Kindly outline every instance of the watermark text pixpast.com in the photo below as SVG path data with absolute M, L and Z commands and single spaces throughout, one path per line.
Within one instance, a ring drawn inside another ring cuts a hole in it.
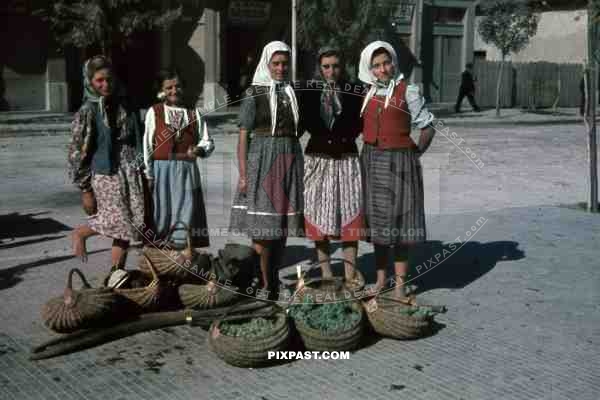
M 346 351 L 338 352 L 340 351 L 331 351 L 333 352 L 325 351 L 321 352 L 315 351 L 268 351 L 268 359 L 285 360 L 309 359 L 322 360 L 326 360 L 330 359 L 334 360 L 343 359 L 350 359 L 350 352 Z

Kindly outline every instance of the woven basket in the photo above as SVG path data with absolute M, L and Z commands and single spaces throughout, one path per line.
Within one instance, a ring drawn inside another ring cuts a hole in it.
M 308 296 L 314 303 L 323 303 L 342 300 L 350 300 L 360 297 L 366 282 L 364 275 L 355 267 L 355 277 L 351 281 L 347 281 L 342 277 L 323 278 L 323 277 L 305 279 L 287 280 L 283 279 L 284 283 L 291 284 L 295 286 L 297 296 L 303 300 Z M 321 262 L 316 261 L 309 264 L 308 268 L 304 268 L 304 274 L 313 269 L 320 268 Z M 346 260 L 339 258 L 330 258 L 328 262 L 347 262 Z
M 51 299 L 42 307 L 42 318 L 46 326 L 57 333 L 69 333 L 81 329 L 85 329 L 113 322 L 119 318 L 118 311 L 122 311 L 123 299 L 110 288 L 91 288 L 85 277 L 79 269 L 72 269 L 68 275 L 67 284 L 63 296 Z M 79 290 L 72 290 L 72 282 L 73 274 L 77 274 L 83 283 L 83 288 Z
M 296 294 L 302 299 L 309 297 L 314 303 L 324 303 L 328 302 L 354 299 L 362 294 L 361 291 L 365 284 L 365 279 L 362 273 L 356 269 L 354 282 L 348 282 L 344 279 L 340 277 L 326 278 L 315 278 L 304 281 L 302 287 L 299 280 L 296 286 Z
M 152 275 L 153 279 L 146 287 L 127 289 L 114 289 L 116 293 L 128 299 L 139 306 L 142 312 L 152 312 L 165 310 L 174 308 L 178 306 L 176 292 L 174 286 L 160 277 L 157 273 L 152 263 L 148 257 L 144 255 L 143 256 Z
M 186 284 L 179 286 L 178 291 L 181 302 L 186 308 L 197 309 L 209 309 L 228 305 L 234 302 L 238 299 L 237 292 L 237 288 L 231 287 L 224 288 L 212 283 L 208 283 L 210 284 L 202 285 Z
M 210 255 L 196 252 L 191 244 L 191 237 L 190 230 L 185 223 L 179 222 L 172 226 L 165 241 L 169 240 L 177 225 L 183 225 L 187 233 L 186 248 L 182 250 L 176 250 L 151 244 L 144 246 L 143 253 L 152 263 L 158 276 L 179 283 L 199 283 L 203 280 L 192 271 L 192 266 L 199 273 L 210 270 L 211 264 Z M 139 269 L 148 276 L 153 276 L 145 259 L 140 259 Z
M 384 297 L 380 295 L 369 301 L 362 302 L 364 307 L 369 321 L 375 332 L 383 336 L 398 339 L 414 339 L 430 335 L 433 332 L 434 316 L 425 316 L 411 315 L 401 312 L 408 308 L 417 306 L 414 300 L 408 304 L 401 301 Z M 433 306 L 425 306 L 441 312 L 445 312 L 445 307 Z
M 311 327 L 298 320 L 294 320 L 295 326 L 306 348 L 313 351 L 348 351 L 356 349 L 360 344 L 363 332 L 364 322 L 364 312 L 362 306 L 357 302 L 352 302 L 351 305 L 354 311 L 360 313 L 360 319 L 350 328 L 344 331 L 339 331 L 329 334 L 317 329 Z
M 254 337 L 250 338 L 229 336 L 221 333 L 219 327 L 221 320 L 214 321 L 209 330 L 208 340 L 209 348 L 221 359 L 231 365 L 239 367 L 258 367 L 268 365 L 272 360 L 268 360 L 268 351 L 282 351 L 286 349 L 289 341 L 290 332 L 288 320 L 286 315 L 283 311 L 279 311 L 272 316 L 275 320 L 273 330 L 266 335 L 259 337 Z M 247 320 L 253 316 L 242 317 Z

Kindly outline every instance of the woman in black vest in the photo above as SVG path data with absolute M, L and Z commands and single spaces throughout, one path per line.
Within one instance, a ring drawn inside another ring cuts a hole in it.
M 345 277 L 348 283 L 355 281 L 355 267 L 358 243 L 363 237 L 362 189 L 360 165 L 356 140 L 362 130 L 360 111 L 363 97 L 361 88 L 345 80 L 343 60 L 340 51 L 334 48 L 323 48 L 318 52 L 317 78 L 308 82 L 301 94 L 301 113 L 303 117 L 303 126 L 311 135 L 305 151 L 304 197 L 305 203 L 305 228 L 307 237 L 314 241 L 323 277 L 327 278 L 332 276 L 329 260 L 330 253 L 329 240 L 341 240 L 343 244 L 345 262 Z
M 270 43 L 264 48 L 251 85 L 246 91 L 240 114 L 240 133 L 238 146 L 239 180 L 237 193 L 232 206 L 230 232 L 247 234 L 252 240 L 254 248 L 260 256 L 261 284 L 261 296 L 277 297 L 278 283 L 277 269 L 280 263 L 287 236 L 303 236 L 303 159 L 301 146 L 299 142 L 299 110 L 294 90 L 286 80 L 291 50 L 285 43 L 276 41 Z

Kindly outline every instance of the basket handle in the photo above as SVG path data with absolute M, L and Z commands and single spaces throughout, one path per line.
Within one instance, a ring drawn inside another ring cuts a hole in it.
M 82 272 L 78 268 L 74 268 L 69 271 L 67 281 L 67 285 L 64 291 L 64 299 L 66 304 L 70 304 L 72 301 L 73 293 L 72 282 L 73 278 L 73 274 L 76 273 L 79 277 L 82 282 L 85 289 L 91 288 L 91 286 L 86 279 Z
M 300 281 L 304 279 L 304 277 L 308 271 L 318 268 L 322 264 L 326 262 L 333 262 L 331 261 L 337 262 L 341 261 L 345 263 L 351 263 L 355 268 L 355 264 L 345 259 L 334 257 L 330 257 L 329 259 L 321 261 L 313 261 L 310 265 L 309 263 L 309 268 L 302 272 L 301 278 L 297 280 L 295 285 L 297 287 Z M 310 283 L 313 283 L 327 281 L 342 281 L 345 279 L 340 277 L 322 278 L 313 278 L 309 280 L 304 282 L 304 286 Z
M 226 317 L 240 306 L 244 304 L 244 302 L 237 302 L 239 303 L 233 305 L 224 311 L 222 315 L 220 317 L 216 318 L 217 321 L 222 319 Z M 257 284 L 256 280 L 251 286 L 251 287 L 256 288 Z M 256 298 L 256 300 L 263 301 L 264 301 L 266 307 L 268 303 L 260 298 Z
M 156 285 L 159 281 L 159 276 L 152 262 L 149 258 L 144 252 L 143 254 L 142 254 L 145 260 L 152 275 L 153 279 L 152 282 L 148 285 L 151 287 Z

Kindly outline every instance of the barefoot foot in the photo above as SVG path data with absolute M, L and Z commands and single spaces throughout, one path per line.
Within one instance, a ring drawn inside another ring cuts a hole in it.
M 75 230 L 72 235 L 72 239 L 73 249 L 74 255 L 79 258 L 85 264 L 88 260 L 86 245 L 86 241 L 80 235 L 78 230 Z

